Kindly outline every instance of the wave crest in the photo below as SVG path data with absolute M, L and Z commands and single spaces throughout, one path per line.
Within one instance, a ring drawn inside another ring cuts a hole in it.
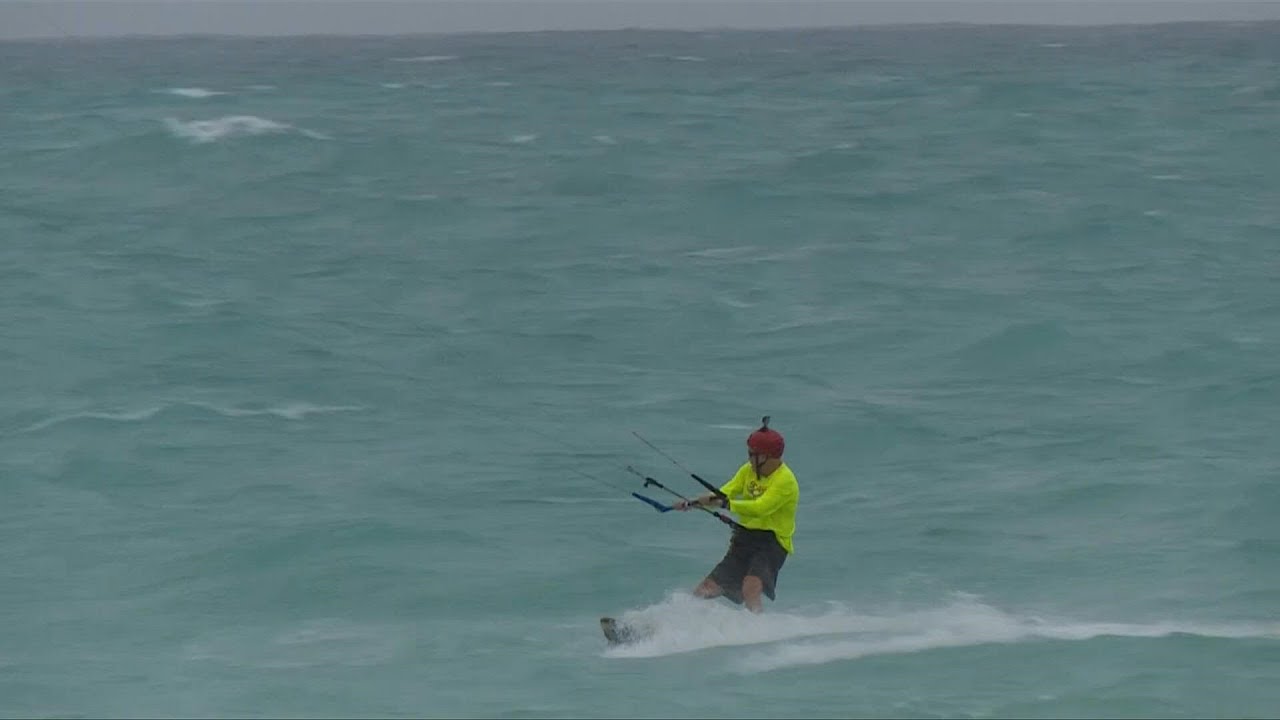
M 295 132 L 314 139 L 326 140 L 331 138 L 310 130 L 251 115 L 238 115 L 206 120 L 183 121 L 171 117 L 164 120 L 165 125 L 174 136 L 191 141 L 196 144 L 205 144 L 230 138 Z

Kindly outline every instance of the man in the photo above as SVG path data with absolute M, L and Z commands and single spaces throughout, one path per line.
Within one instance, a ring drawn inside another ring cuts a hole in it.
M 792 538 L 799 495 L 798 483 L 792 471 L 782 460 L 785 443 L 782 434 L 769 428 L 767 416 L 760 427 L 747 438 L 748 460 L 720 490 L 727 497 L 727 501 L 709 493 L 689 501 L 679 500 L 673 507 L 684 512 L 698 505 L 706 507 L 724 507 L 737 515 L 740 528 L 734 528 L 727 554 L 694 591 L 695 596 L 708 599 L 724 596 L 736 604 L 745 604 L 750 611 L 758 613 L 763 611 L 762 594 L 774 601 L 778 573 L 789 554 L 793 552 Z

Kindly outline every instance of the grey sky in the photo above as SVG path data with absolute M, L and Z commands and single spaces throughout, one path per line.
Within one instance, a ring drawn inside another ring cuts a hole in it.
M 561 29 L 674 28 L 684 29 L 849 26 L 868 24 L 926 22 L 1098 24 L 1192 21 L 1280 20 L 1280 2 L 1242 2 L 1235 0 L 1154 0 L 1145 2 L 1094 0 L 1027 0 L 1004 2 L 964 0 L 873 0 L 859 1 L 765 0 L 409 0 L 258 0 L 0 0 L 0 38 L 196 33 L 261 35 L 426 33 L 472 31 L 511 31 Z

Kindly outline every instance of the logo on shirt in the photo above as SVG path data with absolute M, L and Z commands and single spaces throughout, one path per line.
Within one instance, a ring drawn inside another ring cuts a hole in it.
M 759 497 L 766 491 L 767 487 L 764 483 L 759 482 L 759 480 L 753 479 L 748 482 L 746 489 L 748 496 L 754 499 Z

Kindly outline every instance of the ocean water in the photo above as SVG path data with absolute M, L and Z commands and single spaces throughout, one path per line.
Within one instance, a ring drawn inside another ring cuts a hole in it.
M 378 38 L 50 40 L 0 43 L 0 716 L 10 717 L 1274 717 L 1280 710 L 1280 284 L 1280 25 L 1223 24 L 1085 28 L 921 27 L 826 31 L 549 33 Z M 763 615 L 688 594 L 726 549 L 726 528 L 700 513 L 657 513 L 628 495 L 641 488 L 628 465 L 688 494 L 700 487 L 636 433 L 692 471 L 721 482 L 745 459 L 744 436 L 768 413 L 803 488 L 795 546 Z M 596 623 L 606 613 L 654 623 L 657 635 L 632 647 L 607 649 Z

